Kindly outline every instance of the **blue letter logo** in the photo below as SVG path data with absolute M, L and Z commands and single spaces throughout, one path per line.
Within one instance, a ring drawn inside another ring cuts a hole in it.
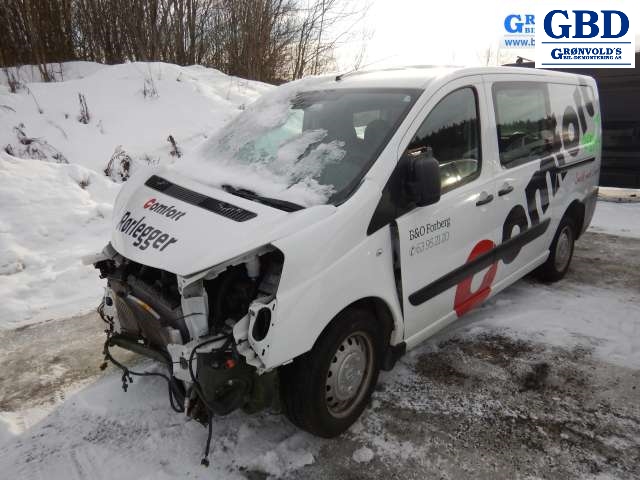
M 629 20 L 627 16 L 622 12 L 614 10 L 601 10 L 604 15 L 604 32 L 601 38 L 619 38 L 626 35 L 629 29 Z M 621 23 L 620 31 L 617 35 L 612 35 L 611 30 L 611 15 L 613 14 L 617 15 L 620 19 Z
M 598 15 L 596 12 L 585 10 L 574 10 L 573 13 L 575 14 L 576 24 L 576 32 L 573 38 L 592 38 L 596 37 L 599 33 L 599 29 L 596 23 L 598 19 Z M 584 32 L 584 26 L 588 26 L 590 30 L 588 36 Z M 588 21 L 583 20 L 586 13 L 589 17 Z
M 523 24 L 521 20 L 521 15 L 510 15 L 505 18 L 504 24 L 505 30 L 509 33 L 522 33 L 523 28 Z M 515 19 L 518 22 L 514 22 Z
M 567 20 L 569 17 L 566 10 L 553 10 L 546 15 L 544 21 L 544 30 L 549 37 L 556 39 L 569 38 L 570 25 L 560 25 L 561 34 L 559 35 L 554 34 L 552 27 L 552 23 L 554 15 L 558 14 L 562 14 Z

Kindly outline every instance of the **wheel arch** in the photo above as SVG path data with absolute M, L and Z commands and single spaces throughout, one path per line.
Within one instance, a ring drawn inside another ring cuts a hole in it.
M 576 240 L 580 237 L 583 232 L 586 210 L 584 203 L 576 199 L 567 207 L 562 218 L 571 218 L 575 222 L 576 228 Z
M 354 309 L 366 310 L 372 314 L 375 321 L 379 324 L 382 329 L 383 349 L 381 353 L 381 368 L 384 370 L 390 370 L 400 356 L 404 354 L 406 350 L 406 346 L 404 342 L 394 345 L 391 344 L 392 333 L 396 330 L 402 328 L 401 320 L 394 318 L 391 308 L 385 300 L 379 297 L 373 296 L 367 296 L 354 301 L 338 312 L 327 324 L 324 328 L 316 341 L 316 344 L 337 321 L 348 311 Z

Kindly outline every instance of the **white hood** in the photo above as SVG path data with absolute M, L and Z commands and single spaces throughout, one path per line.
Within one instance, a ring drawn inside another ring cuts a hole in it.
M 183 276 L 196 273 L 298 231 L 332 214 L 337 207 L 330 205 L 321 205 L 294 212 L 287 212 L 230 194 L 222 190 L 203 185 L 171 171 L 164 170 L 156 175 L 132 181 L 123 188 L 117 201 L 113 216 L 112 245 L 123 256 L 136 262 L 171 272 Z

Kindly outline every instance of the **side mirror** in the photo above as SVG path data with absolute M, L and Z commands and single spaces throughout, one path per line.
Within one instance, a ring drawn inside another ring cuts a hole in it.
M 430 205 L 438 202 L 441 195 L 441 186 L 440 165 L 433 155 L 433 151 L 430 147 L 425 150 L 417 153 L 405 153 L 405 159 L 407 167 L 406 184 L 408 196 L 419 207 Z

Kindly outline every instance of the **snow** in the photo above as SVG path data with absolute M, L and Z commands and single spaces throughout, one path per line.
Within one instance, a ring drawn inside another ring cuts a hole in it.
M 584 285 L 577 285 L 567 282 L 550 285 L 533 284 L 526 280 L 517 283 L 465 317 L 460 324 L 469 336 L 474 337 L 488 331 L 499 331 L 513 338 L 571 349 L 580 346 L 592 350 L 595 356 L 606 362 L 631 368 L 640 368 L 640 296 L 634 296 L 625 291 L 618 293 L 607 291 L 605 297 L 601 289 Z
M 4 474 L 16 478 L 37 478 L 44 474 L 51 480 L 69 478 L 70 469 L 80 478 L 148 479 L 165 478 L 218 478 L 243 479 L 242 471 L 258 471 L 278 478 L 313 462 L 321 441 L 295 428 L 280 415 L 264 414 L 249 416 L 239 412 L 218 419 L 214 424 L 212 448 L 209 468 L 200 467 L 200 460 L 206 436 L 206 428 L 196 422 L 169 410 L 166 397 L 166 383 L 162 380 L 136 379 L 126 395 L 120 388 L 120 375 L 111 375 L 105 379 L 70 396 L 65 402 L 49 411 L 47 416 L 33 426 L 27 415 L 26 421 L 13 414 L 0 413 L 0 427 L 4 423 L 5 433 L 0 433 L 0 443 L 10 444 L 9 448 L 0 448 L 0 462 Z M 19 442 L 25 431 L 37 441 Z
M 635 238 L 640 238 L 640 202 L 621 203 L 606 201 L 598 201 L 596 210 L 590 226 L 590 231 Z
M 99 171 L 103 170 L 119 145 L 134 158 L 134 167 L 168 162 L 173 159 L 170 154 L 171 146 L 167 139 L 170 134 L 185 153 L 217 130 L 250 103 L 272 87 L 259 83 L 227 76 L 218 71 L 199 66 L 183 67 L 161 63 L 132 63 L 99 68 L 84 77 L 53 83 L 33 83 L 17 94 L 9 94 L 7 88 L 0 87 L 0 104 L 7 108 L 0 108 L 0 146 L 10 145 L 17 151 L 20 147 L 13 128 L 23 123 L 26 136 L 44 139 L 62 153 L 68 161 Z M 91 119 L 88 124 L 79 123 L 78 119 L 80 112 L 79 93 L 85 97 Z
M 167 137 L 172 134 L 182 155 L 187 155 L 271 86 L 224 75 L 219 71 L 199 66 L 182 67 L 161 63 L 136 63 L 108 66 L 87 62 L 69 62 L 52 68 L 58 73 L 62 67 L 64 82 L 42 83 L 36 68 L 22 67 L 18 72 L 24 84 L 17 94 L 9 93 L 5 73 L 0 73 L 0 279 L 0 330 L 50 319 L 61 318 L 88 311 L 97 305 L 103 284 L 93 267 L 81 265 L 80 258 L 84 255 L 99 252 L 108 241 L 111 210 L 120 186 L 104 176 L 103 171 L 114 153 L 121 152 L 131 160 L 131 172 L 142 174 L 150 168 L 182 161 L 171 154 L 173 148 Z M 86 99 L 90 118 L 89 124 L 79 123 L 80 108 L 79 93 Z
M 46 66 L 48 72 L 50 72 L 57 81 L 65 81 L 83 78 L 96 72 L 106 67 L 105 65 L 93 62 L 85 61 L 71 61 L 62 63 L 48 64 Z M 0 74 L 0 85 L 8 86 L 9 78 L 16 80 L 23 84 L 36 83 L 42 82 L 42 76 L 39 67 L 34 65 L 23 65 L 25 66 L 3 68 Z
M 355 462 L 360 463 L 367 463 L 371 461 L 374 457 L 374 452 L 370 448 L 366 447 L 361 447 L 354 452 L 352 457 Z
M 73 315 L 94 305 L 102 290 L 102 284 L 93 268 L 81 265 L 80 256 L 97 252 L 108 237 L 112 206 L 118 186 L 96 172 L 77 165 L 56 164 L 38 161 L 27 161 L 4 155 L 0 159 L 0 204 L 2 208 L 0 216 L 0 299 L 0 327 L 11 328 L 29 322 L 47 319 L 52 315 L 65 316 Z

